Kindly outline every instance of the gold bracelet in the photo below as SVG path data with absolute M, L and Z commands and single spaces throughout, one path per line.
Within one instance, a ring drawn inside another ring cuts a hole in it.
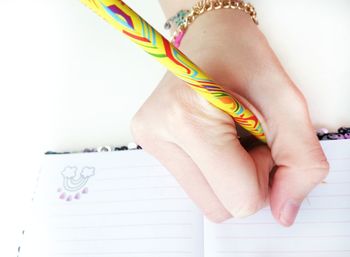
M 187 29 L 189 25 L 193 23 L 196 18 L 200 15 L 208 11 L 222 9 L 236 9 L 241 10 L 250 15 L 253 22 L 258 26 L 257 14 L 253 5 L 249 3 L 245 3 L 244 1 L 240 0 L 200 0 L 194 5 L 184 20 L 184 22 L 179 25 L 176 30 L 171 37 L 171 41 L 174 43 L 175 39 L 179 36 L 181 37 L 180 42 L 184 33 Z

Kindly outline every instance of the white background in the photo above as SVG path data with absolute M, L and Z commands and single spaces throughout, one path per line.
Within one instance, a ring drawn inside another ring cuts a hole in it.
M 0 256 L 15 256 L 18 243 L 21 239 L 21 230 L 25 226 L 31 195 L 43 152 L 47 150 L 74 150 L 102 145 L 121 145 L 132 141 L 129 126 L 130 119 L 155 87 L 165 71 L 162 67 L 88 9 L 77 0 L 34 0 L 30 1 L 0 0 L 0 158 L 1 162 L 0 195 Z M 266 35 L 287 71 L 306 96 L 315 128 L 326 127 L 334 130 L 342 125 L 350 125 L 350 14 L 350 2 L 346 0 L 329 1 L 323 0 L 296 0 L 290 1 L 252 0 L 256 7 L 261 29 Z M 164 18 L 157 0 L 127 0 L 130 6 L 164 34 L 163 26 Z

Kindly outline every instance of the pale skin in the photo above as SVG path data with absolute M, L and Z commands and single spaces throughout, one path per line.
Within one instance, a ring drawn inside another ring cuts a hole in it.
M 211 221 L 220 222 L 232 217 L 239 218 L 254 214 L 266 205 L 270 205 L 272 213 L 278 223 L 288 227 L 293 224 L 301 204 L 309 192 L 327 177 L 329 165 L 314 131 L 304 96 L 284 70 L 265 37 L 248 15 L 238 10 L 216 10 L 200 16 L 189 28 L 182 41 L 180 49 L 212 78 L 252 111 L 261 122 L 267 138 L 267 144 L 247 143 L 243 140 L 239 141 L 238 136 L 252 141 L 250 137 L 237 126 L 229 115 L 214 107 L 172 74 L 168 72 L 151 95 L 141 107 L 132 120 L 131 127 L 135 141 L 156 158 L 172 173 L 190 197 Z M 196 2 L 193 0 L 159 0 L 167 18 L 173 15 L 180 9 L 188 9 Z M 273 169 L 275 173 L 273 177 L 269 175 Z

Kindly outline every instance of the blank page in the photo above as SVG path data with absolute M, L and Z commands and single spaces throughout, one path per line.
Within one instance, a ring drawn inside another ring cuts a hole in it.
M 45 156 L 34 199 L 32 221 L 26 230 L 20 257 L 75 257 L 79 256 L 148 257 L 199 257 L 203 256 L 203 219 L 199 211 L 187 197 L 175 180 L 159 162 L 141 150 L 133 151 L 69 154 L 65 155 L 49 155 Z
M 286 228 L 276 223 L 272 216 L 269 208 L 264 209 L 252 216 L 242 219 L 232 219 L 222 224 L 214 224 L 208 221 L 204 221 L 204 234 L 205 256 L 227 257 L 231 256 L 238 257 L 330 257 L 350 257 L 350 140 L 339 140 L 337 141 L 322 141 L 321 143 L 331 167 L 330 173 L 323 183 L 314 189 L 302 206 L 295 223 L 292 227 Z

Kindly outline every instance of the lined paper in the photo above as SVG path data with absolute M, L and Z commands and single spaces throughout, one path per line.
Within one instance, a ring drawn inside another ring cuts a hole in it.
M 203 245 L 202 216 L 169 173 L 154 159 L 140 150 L 136 151 L 93 153 L 45 156 L 38 187 L 35 193 L 33 223 L 26 233 L 26 238 L 22 256 L 39 257 L 49 256 L 62 257 L 85 256 L 109 256 L 170 257 L 203 256 Z M 73 188 L 80 183 L 84 183 L 83 178 L 78 179 L 78 174 L 85 166 L 90 177 L 80 192 L 85 191 L 76 197 L 76 193 L 70 193 L 62 188 L 63 178 L 62 171 L 67 170 L 66 175 L 76 171 L 76 179 L 69 185 Z
M 291 257 L 350 257 L 350 141 L 342 140 L 338 141 L 322 142 L 322 146 L 330 163 L 330 172 L 324 183 L 320 184 L 308 197 L 304 202 L 294 225 L 288 228 L 282 227 L 276 223 L 272 216 L 269 208 L 264 209 L 252 216 L 240 220 L 232 219 L 222 224 L 214 224 L 206 220 L 204 222 L 204 232 L 205 256 L 225 257 L 229 256 L 242 257 L 272 257 L 276 256 Z
M 45 156 L 34 200 L 31 225 L 26 229 L 20 257 L 78 257 L 83 256 L 122 257 L 193 257 L 234 257 L 350 257 L 350 140 L 320 142 L 331 165 L 331 171 L 325 182 L 321 184 L 311 193 L 303 204 L 295 224 L 288 229 L 277 224 L 267 207 L 253 216 L 243 219 L 232 219 L 222 224 L 214 224 L 205 219 L 166 169 L 156 160 L 141 150 L 133 151 L 71 154 L 67 155 L 49 155 Z

